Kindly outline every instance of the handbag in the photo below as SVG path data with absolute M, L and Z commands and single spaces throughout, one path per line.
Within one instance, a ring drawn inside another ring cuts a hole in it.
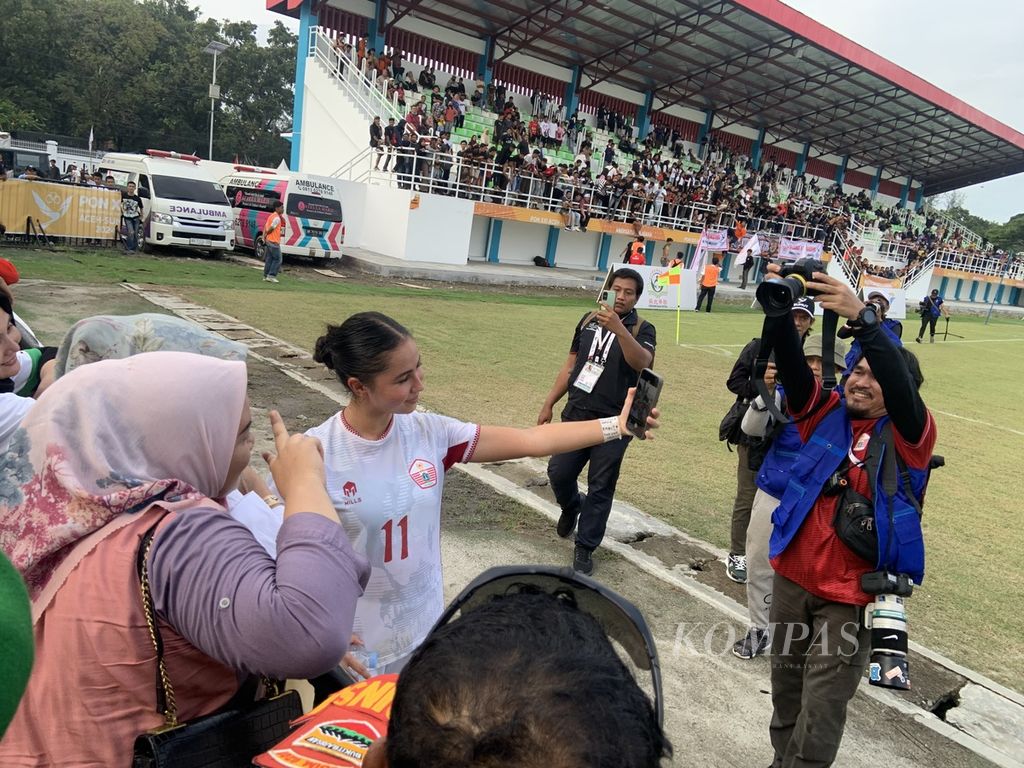
M 164 715 L 165 725 L 137 737 L 134 745 L 132 768 L 161 768 L 168 766 L 195 768 L 249 768 L 254 757 L 274 745 L 288 734 L 291 722 L 302 715 L 301 699 L 295 691 L 279 692 L 277 684 L 264 679 L 265 689 L 274 691 L 269 698 L 253 702 L 258 680 L 252 677 L 245 681 L 238 692 L 221 710 L 185 723 L 178 723 L 174 691 L 167 674 L 163 651 L 163 643 L 157 623 L 149 583 L 147 561 L 155 526 L 145 536 L 139 550 L 138 567 L 145 618 L 157 656 L 156 694 L 157 710 Z
M 744 416 L 750 405 L 750 400 L 745 398 L 741 398 L 736 400 L 720 423 L 719 432 L 719 440 L 724 441 L 728 444 L 739 445 L 744 438 L 741 428 L 741 424 Z

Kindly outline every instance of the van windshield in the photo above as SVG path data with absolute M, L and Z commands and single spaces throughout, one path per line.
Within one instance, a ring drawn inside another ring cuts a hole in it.
M 153 186 L 151 192 L 157 197 L 207 204 L 228 205 L 222 186 L 209 181 L 195 179 L 155 175 L 151 178 Z
M 341 204 L 337 199 L 316 197 L 297 194 L 288 194 L 286 211 L 287 215 L 329 222 L 339 222 L 343 221 Z

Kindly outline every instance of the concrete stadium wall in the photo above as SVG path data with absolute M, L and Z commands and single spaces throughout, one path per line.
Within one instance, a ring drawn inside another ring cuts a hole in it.
M 342 93 L 341 89 L 318 61 L 310 58 L 307 62 L 305 81 L 299 168 L 292 170 L 330 176 L 367 147 L 369 142 L 368 127 L 370 120 Z
M 473 202 L 465 199 L 426 194 L 415 194 L 406 205 L 408 220 L 404 258 L 413 261 L 423 261 L 439 263 L 465 264 L 470 248 L 473 214 Z M 408 200 L 410 193 L 400 190 Z

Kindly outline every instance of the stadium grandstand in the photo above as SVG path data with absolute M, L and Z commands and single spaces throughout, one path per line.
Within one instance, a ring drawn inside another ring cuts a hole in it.
M 831 271 L 856 287 L 879 286 L 902 294 L 911 306 L 935 287 L 948 299 L 1021 306 L 1024 264 L 925 204 L 926 197 L 1024 171 L 1024 135 L 776 0 L 495 0 L 475 4 L 459 0 L 267 0 L 268 9 L 300 19 L 291 169 L 336 176 L 343 184 L 348 245 L 412 261 L 531 263 L 605 271 L 638 234 L 646 238 L 648 263 L 656 265 L 665 241 L 692 267 L 704 232 L 726 232 L 722 280 L 737 283 L 748 250 L 758 253 L 755 280 L 766 256 L 824 253 Z

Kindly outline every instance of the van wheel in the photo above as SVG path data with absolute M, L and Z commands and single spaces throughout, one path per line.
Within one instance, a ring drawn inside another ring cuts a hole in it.
M 262 236 L 258 236 L 254 244 L 254 255 L 257 260 L 265 263 L 266 259 L 266 244 Z

